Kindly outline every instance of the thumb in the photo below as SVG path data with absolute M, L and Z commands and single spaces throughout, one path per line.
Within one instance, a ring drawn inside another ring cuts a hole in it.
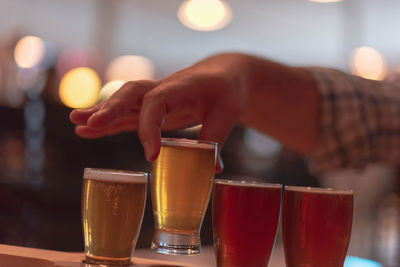
M 218 144 L 217 155 L 216 169 L 216 173 L 221 173 L 224 167 L 223 162 L 221 156 L 221 150 L 229 133 L 234 125 L 235 121 L 230 115 L 226 116 L 227 114 L 216 109 L 215 108 L 212 112 L 208 113 L 204 121 L 203 120 L 203 125 L 198 137 L 198 139 L 203 140 L 215 142 Z

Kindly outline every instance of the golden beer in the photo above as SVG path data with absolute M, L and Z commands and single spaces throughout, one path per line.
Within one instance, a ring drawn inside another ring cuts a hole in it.
M 82 216 L 86 258 L 85 262 L 90 263 L 101 264 L 128 265 L 140 230 L 145 204 L 147 189 L 147 173 L 137 172 L 86 168 L 84 172 L 82 194 Z
M 152 163 L 151 170 L 151 192 L 155 224 L 155 232 L 153 240 L 152 248 L 158 252 L 170 254 L 189 254 L 198 253 L 200 248 L 200 243 L 199 232 L 208 203 L 215 173 L 216 147 L 216 143 L 196 141 L 192 140 L 182 139 L 163 138 L 161 144 L 161 150 L 158 158 Z

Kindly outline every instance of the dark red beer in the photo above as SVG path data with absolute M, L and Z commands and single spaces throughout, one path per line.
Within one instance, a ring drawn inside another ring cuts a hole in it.
M 217 261 L 217 266 L 241 267 L 246 266 L 256 267 L 261 266 L 265 267 L 268 263 L 269 259 L 276 237 L 276 232 L 279 221 L 282 189 L 282 185 L 251 182 L 232 181 L 222 180 L 215 180 L 212 204 L 212 218 L 214 245 Z
M 344 263 L 347 251 L 351 233 L 353 209 L 353 193 L 352 191 L 317 188 L 286 186 L 284 192 L 284 197 L 282 215 L 282 228 L 285 256 L 287 267 L 298 267 L 302 266 L 317 267 L 342 267 Z

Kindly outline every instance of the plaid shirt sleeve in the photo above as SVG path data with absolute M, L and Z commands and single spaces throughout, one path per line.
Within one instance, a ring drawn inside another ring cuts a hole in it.
M 359 77 L 353 76 L 337 70 L 318 68 L 309 68 L 318 86 L 320 97 L 320 123 L 319 138 L 317 148 L 310 161 L 312 170 L 319 172 L 341 168 L 364 168 L 368 163 L 381 162 L 393 165 L 400 165 L 400 81 L 387 82 L 367 80 Z

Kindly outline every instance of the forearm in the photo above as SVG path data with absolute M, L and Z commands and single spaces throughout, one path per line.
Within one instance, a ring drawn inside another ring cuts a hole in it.
M 317 138 L 319 126 L 318 118 L 319 104 L 319 97 L 317 87 L 311 75 L 306 69 L 290 67 L 264 59 L 248 56 L 246 56 L 245 86 L 247 86 L 247 98 L 243 114 L 240 118 L 240 122 L 245 126 L 256 129 L 275 138 L 291 149 L 305 155 L 309 154 L 313 152 L 317 143 Z
M 400 165 L 400 82 L 381 82 L 363 79 L 335 70 L 320 68 L 309 69 L 318 84 L 318 88 L 320 95 L 320 110 L 321 116 L 318 143 L 312 156 L 316 171 L 323 171 L 340 168 L 363 168 L 369 163 L 378 162 L 396 165 Z

